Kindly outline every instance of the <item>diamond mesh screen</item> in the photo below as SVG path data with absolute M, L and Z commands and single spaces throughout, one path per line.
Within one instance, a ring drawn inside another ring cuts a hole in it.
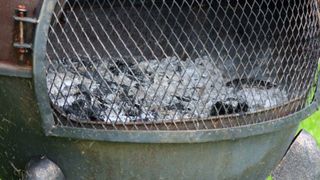
M 308 93 L 315 77 L 319 55 L 319 8 L 316 0 L 298 1 L 263 0 L 235 1 L 193 0 L 86 0 L 59 0 L 52 17 L 48 38 L 46 59 L 48 63 L 47 74 L 48 92 L 57 125 L 114 130 L 186 130 L 224 128 L 257 123 L 285 116 L 304 107 Z

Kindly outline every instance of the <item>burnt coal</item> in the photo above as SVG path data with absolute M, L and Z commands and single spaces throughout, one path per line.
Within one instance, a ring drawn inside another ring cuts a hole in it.
M 241 88 L 246 87 L 255 87 L 263 89 L 270 89 L 275 87 L 277 86 L 271 83 L 271 82 L 260 80 L 252 78 L 244 78 L 240 79 L 235 79 L 226 83 L 226 86 L 229 87 Z
M 224 102 L 218 101 L 212 107 L 210 113 L 211 116 L 227 115 L 231 114 L 235 114 L 248 112 L 249 108 L 248 104 L 244 102 L 238 102 L 236 101 L 232 102 L 228 101 Z
M 113 122 L 126 122 L 175 120 L 186 118 L 205 118 L 212 116 L 234 114 L 239 114 L 261 110 L 283 104 L 288 98 L 286 92 L 275 85 L 267 81 L 257 80 L 252 78 L 246 79 L 242 78 L 230 80 L 225 78 L 209 57 L 203 56 L 204 57 L 193 59 L 188 58 L 184 61 L 176 57 L 133 62 L 128 60 L 131 63 L 120 62 L 122 59 L 98 59 L 94 57 L 89 58 L 85 57 L 78 61 L 65 59 L 59 62 L 59 69 L 49 68 L 47 72 L 47 83 L 49 91 L 49 96 L 54 105 L 62 109 L 63 111 L 80 119 L 93 120 L 99 120 Z

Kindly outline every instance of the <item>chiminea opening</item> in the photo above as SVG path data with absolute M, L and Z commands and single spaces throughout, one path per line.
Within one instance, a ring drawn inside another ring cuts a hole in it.
M 82 0 L 59 0 L 52 16 L 48 38 L 46 58 L 48 63 L 47 74 L 48 92 L 57 125 L 100 128 L 110 130 L 183 130 L 224 128 L 245 125 L 275 119 L 300 110 L 306 103 L 306 98 L 314 80 L 319 54 L 319 23 L 317 19 L 317 4 L 311 2 L 266 0 L 260 1 L 174 0 L 159 1 L 99 0 L 90 1 Z

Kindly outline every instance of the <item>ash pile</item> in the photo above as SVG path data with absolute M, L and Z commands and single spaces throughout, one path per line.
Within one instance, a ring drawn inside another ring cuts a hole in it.
M 194 59 L 187 59 L 183 61 L 176 57 L 170 57 L 159 60 L 152 60 L 146 61 L 136 58 L 133 63 L 128 63 L 121 59 L 100 59 L 93 57 L 78 56 L 73 58 L 66 58 L 55 60 L 51 60 L 50 65 L 47 71 L 47 84 L 52 105 L 69 115 L 81 120 L 85 120 L 113 122 L 169 121 L 190 118 L 207 118 L 213 116 L 232 114 L 243 114 L 273 107 L 284 103 L 288 101 L 288 96 L 286 92 L 270 82 L 249 78 L 241 78 L 230 80 L 225 78 L 209 57 L 205 56 Z

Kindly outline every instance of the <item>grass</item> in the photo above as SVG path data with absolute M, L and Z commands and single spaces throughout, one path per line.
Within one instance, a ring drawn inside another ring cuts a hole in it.
M 320 110 L 316 112 L 311 116 L 302 122 L 301 121 L 300 128 L 300 129 L 302 128 L 308 131 L 317 141 L 318 145 L 320 145 Z
M 319 146 L 320 142 L 320 110 L 319 110 L 299 124 L 301 125 L 299 129 L 304 129 L 308 131 L 316 140 Z M 314 93 L 316 89 L 316 83 L 318 80 L 317 78 L 320 71 L 320 63 L 318 63 L 318 71 L 315 76 L 314 82 L 314 86 L 311 89 L 307 99 L 307 103 L 311 103 L 314 97 Z M 318 88 L 320 88 L 319 86 Z M 320 62 L 320 59 L 319 60 Z

